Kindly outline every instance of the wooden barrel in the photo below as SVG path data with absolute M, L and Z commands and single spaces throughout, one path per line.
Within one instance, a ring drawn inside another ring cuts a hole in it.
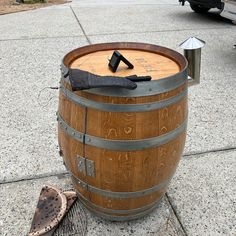
M 164 194 L 180 160 L 185 143 L 187 119 L 187 62 L 184 56 L 170 49 L 154 45 L 139 43 L 106 43 L 81 47 L 67 54 L 63 59 L 61 85 L 59 98 L 58 125 L 59 146 L 66 166 L 71 175 L 74 186 L 82 203 L 91 211 L 106 219 L 122 221 L 138 218 L 152 211 L 157 205 Z M 108 61 L 114 50 L 118 50 L 123 55 L 134 65 L 134 69 L 127 69 L 126 65 L 120 65 L 115 75 L 124 76 L 136 74 L 140 76 L 150 75 L 153 81 L 139 82 L 136 90 L 131 90 L 119 88 L 99 88 L 72 92 L 66 72 L 67 68 L 76 68 L 100 75 L 114 75 L 108 68 Z

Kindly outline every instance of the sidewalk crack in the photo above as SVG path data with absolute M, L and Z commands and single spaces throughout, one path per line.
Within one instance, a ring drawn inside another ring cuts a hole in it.
M 196 152 L 183 154 L 184 159 L 185 158 L 189 157 L 188 158 L 192 156 L 194 157 L 195 156 L 208 154 L 218 152 L 224 152 L 235 151 L 236 149 L 236 147 L 226 147 L 224 148 L 216 149 L 203 151 L 201 152 Z
M 176 210 L 173 205 L 167 193 L 165 194 L 169 204 L 170 204 L 170 205 L 177 220 L 180 225 L 180 226 L 183 231 L 184 235 L 188 236 L 188 235 L 180 219 L 179 215 L 178 215 Z
M 16 183 L 20 182 L 36 180 L 47 178 L 54 177 L 62 178 L 63 177 L 69 176 L 69 173 L 66 171 L 61 171 L 63 172 L 53 173 L 47 173 L 40 175 L 25 177 L 23 177 L 19 179 L 14 179 L 6 181 L 0 181 L 0 185 Z
M 86 39 L 89 44 L 92 44 L 84 29 L 77 16 L 72 7 L 71 5 L 70 8 L 78 24 L 84 35 Z

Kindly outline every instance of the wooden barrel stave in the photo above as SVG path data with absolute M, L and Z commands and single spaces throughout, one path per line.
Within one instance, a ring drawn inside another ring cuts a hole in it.
M 71 150 L 70 154 L 66 153 L 63 157 L 68 168 L 73 174 L 83 181 L 97 188 L 107 190 L 118 192 L 127 191 L 139 191 L 157 185 L 170 178 L 174 173 L 179 160 L 179 156 L 183 150 L 185 138 L 185 131 L 183 134 L 168 143 L 158 147 L 137 151 L 123 152 L 107 150 L 87 145 L 85 145 L 86 158 L 95 162 L 93 163 L 99 163 L 95 167 L 96 178 L 85 175 L 78 171 L 78 160 L 75 156 L 83 155 L 83 148 L 81 143 L 68 136 L 65 134 L 60 134 L 61 140 L 65 139 L 70 141 L 61 145 L 62 150 Z M 101 161 L 101 155 L 103 158 Z
M 129 176 L 129 170 L 123 168 L 123 175 L 120 174 L 120 172 L 116 175 L 117 168 L 110 169 L 106 161 L 100 163 L 101 170 L 99 171 L 96 165 L 96 180 L 92 177 L 81 175 L 76 167 L 77 165 L 76 161 L 74 157 L 78 152 L 77 148 L 73 149 L 75 150 L 71 157 L 69 156 L 65 159 L 68 164 L 68 167 L 75 176 L 92 186 L 105 190 L 117 192 L 119 191 L 123 192 L 127 191 L 132 192 L 146 189 L 164 182 L 166 180 L 170 180 L 174 173 L 179 161 L 179 156 L 181 155 L 184 145 L 185 131 L 181 136 L 167 144 L 160 146 L 162 147 L 154 148 L 145 154 L 150 157 L 150 164 L 143 167 L 145 168 L 152 166 L 157 157 L 152 155 L 154 152 L 158 156 L 159 162 L 155 164 L 161 166 L 157 169 L 156 173 L 147 169 L 140 181 L 140 177 L 143 173 L 138 172 L 136 175 L 138 178 L 131 176 L 132 182 L 124 181 L 127 178 L 121 176 Z M 157 192 L 148 195 L 144 197 L 129 198 L 125 199 L 120 199 L 105 197 L 95 193 L 87 192 L 76 184 L 76 187 L 82 195 L 92 203 L 103 208 L 126 210 L 140 208 L 150 204 L 158 200 L 163 194 L 166 188 L 161 189 Z M 106 151 L 86 145 L 86 156 L 88 159 L 93 160 L 98 164 L 100 156 L 110 156 Z M 133 152 L 133 159 L 137 164 L 132 164 L 135 166 L 140 164 L 141 156 L 140 154 L 145 151 L 138 151 L 139 153 Z M 73 139 L 67 138 L 67 140 L 70 140 L 68 147 L 63 146 L 63 150 L 73 146 L 76 147 Z M 104 169 L 109 170 L 111 172 L 104 176 Z M 150 182 L 144 181 L 145 178 L 150 180 Z M 139 184 L 138 186 L 133 185 L 134 182 Z M 121 178 L 113 178 L 120 175 Z M 111 151 L 119 156 L 115 151 Z M 102 151 L 103 155 L 99 155 Z M 120 185 L 123 181 L 124 185 Z M 148 173 L 151 172 L 154 176 Z M 74 162 L 70 163 L 72 159 Z M 115 166 L 120 166 L 112 164 Z M 94 150 L 97 149 L 97 152 Z
M 182 123 L 184 122 L 187 117 L 187 96 L 184 96 L 181 100 L 167 107 L 161 108 L 161 109 L 143 112 L 109 112 L 91 108 L 87 108 L 87 117 L 86 132 L 90 135 L 108 139 L 120 140 L 137 139 L 144 139 L 158 136 L 171 131 L 178 127 Z M 62 94 L 60 94 L 60 101 L 59 112 L 67 124 L 71 127 L 83 133 L 85 128 L 84 126 L 85 112 L 83 107 L 72 102 Z M 178 92 L 182 92 L 187 87 L 185 86 Z M 166 95 L 161 94 L 164 98 L 160 102 L 166 99 Z M 150 125 L 154 126 L 151 130 L 149 129 Z M 146 99 L 145 103 L 151 102 Z M 79 120 L 74 117 L 81 117 Z M 113 99 L 109 102 L 112 103 Z M 97 124 L 93 123 L 97 121 Z M 126 127 L 124 127 L 124 121 Z M 165 127 L 163 129 L 159 127 Z M 120 132 L 116 132 L 117 129 Z M 148 124 L 144 126 L 143 124 Z
M 124 210 L 122 211 L 128 210 L 141 208 L 147 205 L 150 205 L 155 202 L 158 201 L 165 191 L 167 187 L 164 187 L 158 191 L 144 196 L 140 196 L 131 198 L 122 198 L 106 197 L 100 194 L 96 193 L 90 191 L 90 192 L 87 191 L 89 198 L 85 198 L 83 194 L 83 199 L 87 199 L 91 204 L 104 209 L 103 212 L 104 210 L 105 213 L 106 209 L 117 210 Z M 79 187 L 78 182 L 74 178 L 73 182 L 75 186 Z M 128 213 L 124 213 L 122 214 L 126 214 Z

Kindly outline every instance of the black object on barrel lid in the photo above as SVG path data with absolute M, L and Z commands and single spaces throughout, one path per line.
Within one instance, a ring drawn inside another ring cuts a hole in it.
M 136 82 L 149 81 L 153 78 L 150 76 L 141 76 L 133 75 L 129 76 L 125 77 L 125 78 L 130 80 L 134 82 Z
M 125 77 L 111 76 L 101 76 L 90 73 L 89 72 L 78 69 L 74 69 L 68 68 L 68 73 L 65 77 L 69 76 L 69 80 L 73 91 L 88 89 L 93 88 L 109 87 L 124 88 L 132 90 L 136 88 L 137 86 L 138 85 L 134 82 L 150 81 L 151 80 L 151 76 L 141 76 L 133 75 Z
M 133 64 L 126 59 L 119 51 L 115 50 L 113 53 L 113 54 L 110 60 L 109 61 L 109 65 L 108 63 L 109 68 L 113 71 L 111 72 L 116 72 L 117 68 L 118 68 L 120 61 L 122 61 L 127 65 L 129 69 L 133 69 L 134 68 Z
M 90 73 L 89 72 L 77 69 L 73 69 L 69 68 L 69 73 L 68 73 L 71 86 L 73 91 L 87 89 L 93 88 L 110 87 L 124 88 L 133 90 L 137 87 L 136 83 L 124 77 L 112 76 L 101 76 Z

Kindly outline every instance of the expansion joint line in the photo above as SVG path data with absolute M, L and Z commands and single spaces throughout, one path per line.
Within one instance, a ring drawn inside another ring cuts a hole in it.
M 71 6 L 70 7 L 70 8 L 76 20 L 80 27 L 80 28 L 82 31 L 87 41 L 90 45 L 92 44 L 84 29 L 79 20 L 76 14 Z
M 68 171 L 61 171 L 63 172 L 55 173 L 45 173 L 47 174 L 38 175 L 30 177 L 25 177 L 18 179 L 14 179 L 6 181 L 0 181 L 0 185 L 10 184 L 15 183 L 28 181 L 32 181 L 46 178 L 55 177 L 61 178 L 64 177 L 69 176 L 69 175 Z
M 207 154 L 218 152 L 222 152 L 235 151 L 236 149 L 236 147 L 225 147 L 227 148 L 216 149 L 204 151 L 200 152 L 192 153 L 187 154 L 189 153 L 183 155 L 184 158 L 188 158 L 192 156 L 202 155 Z
M 182 229 L 185 236 L 189 236 L 188 235 L 180 219 L 178 214 L 177 213 L 176 209 L 174 207 L 167 193 L 165 194 L 169 204 L 170 204 L 170 205 L 177 220 L 180 225 L 181 229 Z

